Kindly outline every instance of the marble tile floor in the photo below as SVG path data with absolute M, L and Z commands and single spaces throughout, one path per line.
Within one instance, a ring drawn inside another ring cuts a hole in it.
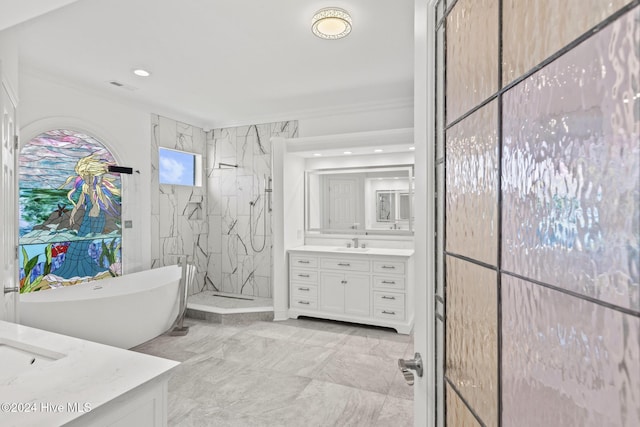
M 386 329 L 323 320 L 301 319 L 273 322 L 260 321 L 236 325 L 217 324 L 189 318 L 185 323 L 190 326 L 189 334 L 182 337 L 160 336 L 131 350 L 183 362 L 176 369 L 169 383 L 169 426 L 263 426 L 290 427 L 341 426 L 387 426 L 400 427 L 413 425 L 413 389 L 406 384 L 397 368 L 397 358 L 413 356 L 413 336 L 400 335 Z

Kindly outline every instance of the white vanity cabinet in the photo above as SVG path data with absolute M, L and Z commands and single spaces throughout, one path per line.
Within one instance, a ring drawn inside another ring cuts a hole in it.
M 412 251 L 399 249 L 386 249 L 372 248 L 365 252 L 350 252 L 337 248 L 307 246 L 289 250 L 289 280 L 290 302 L 289 317 L 309 316 L 395 328 L 400 333 L 409 334 L 413 325 L 413 308 Z
M 321 272 L 320 277 L 319 292 L 320 290 L 318 310 L 358 316 L 370 316 L 370 279 L 368 275 L 356 274 L 348 274 L 329 272 Z

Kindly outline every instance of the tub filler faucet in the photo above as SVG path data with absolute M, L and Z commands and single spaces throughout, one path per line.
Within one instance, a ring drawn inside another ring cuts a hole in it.
M 184 326 L 184 319 L 186 315 L 187 305 L 187 296 L 189 288 L 195 278 L 196 269 L 194 265 L 187 263 L 188 255 L 173 255 L 178 257 L 178 264 L 181 265 L 182 271 L 178 289 L 179 295 L 179 304 L 178 315 L 168 334 L 172 336 L 183 336 L 188 334 L 189 328 L 188 326 Z

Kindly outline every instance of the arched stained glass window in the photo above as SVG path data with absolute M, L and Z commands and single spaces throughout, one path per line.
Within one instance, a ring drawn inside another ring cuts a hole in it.
M 20 292 L 25 293 L 75 284 L 121 274 L 121 181 L 118 175 L 109 173 L 108 166 L 116 163 L 112 154 L 97 140 L 89 135 L 69 130 L 59 129 L 43 133 L 32 139 L 22 148 L 19 158 L 19 171 L 20 213 L 19 238 Z

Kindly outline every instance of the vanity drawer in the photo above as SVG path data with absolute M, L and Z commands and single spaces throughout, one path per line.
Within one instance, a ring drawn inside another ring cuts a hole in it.
M 290 263 L 291 267 L 317 268 L 318 264 L 318 258 L 313 256 L 301 255 L 297 254 L 293 255 L 293 253 L 290 257 Z
M 291 302 L 291 308 L 308 309 L 317 309 L 317 300 L 301 297 L 292 297 Z
M 369 260 L 338 259 L 334 258 L 321 258 L 320 263 L 322 269 L 345 270 L 347 271 L 351 271 L 370 272 L 370 264 Z
M 374 292 L 374 306 L 376 309 L 381 308 L 389 308 L 401 310 L 403 311 L 405 306 L 405 295 L 403 294 L 383 292 Z
M 400 309 L 384 308 L 376 307 L 374 311 L 374 317 L 376 318 L 388 320 L 403 321 L 405 318 L 405 311 Z
M 374 284 L 374 288 L 385 288 L 401 290 L 405 289 L 405 277 L 387 276 L 374 276 L 373 280 Z
M 405 275 L 405 262 L 399 261 L 373 261 L 373 270 L 375 273 L 394 274 L 398 274 Z
M 318 272 L 313 270 L 305 270 L 292 268 L 290 272 L 290 280 L 292 281 L 299 282 L 314 283 L 314 284 L 318 282 Z
M 310 286 L 303 284 L 299 284 L 293 283 L 291 287 L 292 300 L 297 299 L 308 300 L 312 300 L 316 301 L 318 292 L 316 286 Z

